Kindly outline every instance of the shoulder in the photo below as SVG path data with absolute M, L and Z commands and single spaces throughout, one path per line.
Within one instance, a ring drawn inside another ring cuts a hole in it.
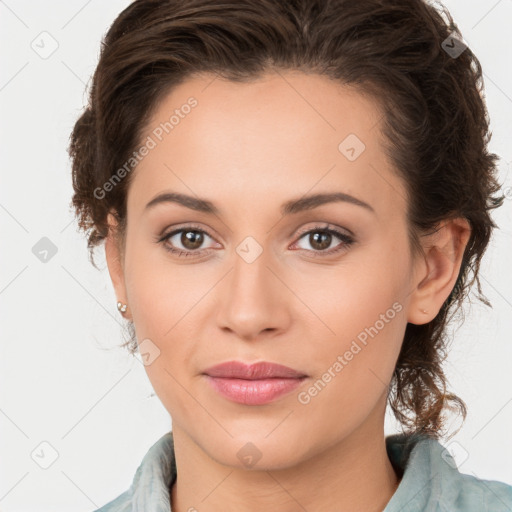
M 423 511 L 442 512 L 512 512 L 512 486 L 495 480 L 484 480 L 472 475 L 461 473 L 458 468 L 448 448 L 432 437 L 413 435 L 397 434 L 386 438 L 388 455 L 393 465 L 403 471 L 403 477 L 397 490 L 383 512 L 394 512 L 403 509 L 409 512 Z
M 472 475 L 458 473 L 458 477 L 452 481 L 456 484 L 456 492 L 453 497 L 453 503 L 460 507 L 455 510 L 466 511 L 512 512 L 512 486 L 500 481 L 480 479 Z
M 174 454 L 174 445 L 172 432 L 168 432 L 150 447 L 137 469 L 130 488 L 116 498 L 93 512 L 130 512 L 134 510 L 140 510 L 170 511 L 170 499 L 169 490 L 177 475 Z

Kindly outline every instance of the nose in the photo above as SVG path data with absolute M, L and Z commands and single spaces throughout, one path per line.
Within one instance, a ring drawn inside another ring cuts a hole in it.
M 286 329 L 290 321 L 289 302 L 293 294 L 283 283 L 284 278 L 272 260 L 270 251 L 263 250 L 255 259 L 246 257 L 243 251 L 234 255 L 232 267 L 217 290 L 220 307 L 217 314 L 217 320 L 219 328 L 233 333 L 239 338 L 250 341 L 263 337 L 274 336 Z

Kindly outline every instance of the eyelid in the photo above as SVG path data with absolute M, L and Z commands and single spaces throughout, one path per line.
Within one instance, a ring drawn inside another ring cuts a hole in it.
M 320 223 L 316 223 L 314 226 L 310 226 L 299 230 L 295 236 L 299 238 L 303 235 L 312 231 L 318 230 L 319 231 L 324 230 L 328 231 L 330 230 L 338 232 L 341 234 L 345 234 L 345 236 L 355 239 L 356 238 L 353 232 L 347 228 L 338 227 L 328 222 Z
M 210 236 L 208 230 L 201 226 L 197 224 L 193 223 L 184 223 L 173 226 L 169 231 L 169 227 L 164 228 L 158 236 L 161 237 L 166 237 L 178 231 L 185 230 L 195 230 L 199 231 L 204 232 Z

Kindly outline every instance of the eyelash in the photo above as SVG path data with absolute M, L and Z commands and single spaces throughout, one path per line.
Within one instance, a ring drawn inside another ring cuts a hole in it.
M 314 254 L 313 257 L 324 257 L 333 255 L 349 248 L 354 243 L 354 239 L 349 235 L 330 227 L 329 224 L 322 226 L 316 226 L 298 234 L 298 241 L 306 235 L 313 233 L 327 233 L 333 235 L 342 241 L 338 248 L 320 251 L 301 249 Z M 203 252 L 209 253 L 212 249 L 207 249 L 192 251 L 186 251 L 168 246 L 166 242 L 175 235 L 184 232 L 193 232 L 205 234 L 213 239 L 213 237 L 206 231 L 194 225 L 191 225 L 182 227 L 162 236 L 157 238 L 157 243 L 162 243 L 165 250 L 180 257 L 200 257 Z

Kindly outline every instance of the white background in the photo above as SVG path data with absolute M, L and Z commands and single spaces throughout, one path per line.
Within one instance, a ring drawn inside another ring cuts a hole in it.
M 72 194 L 70 164 L 66 150 L 71 130 L 86 100 L 85 88 L 97 64 L 101 39 L 115 17 L 129 4 L 128 0 L 50 1 L 0 0 L 0 104 L 1 108 L 0 195 L 1 252 L 0 271 L 1 336 L 0 373 L 0 511 L 89 511 L 108 502 L 128 488 L 139 463 L 149 447 L 172 426 L 167 413 L 158 400 L 139 361 L 117 346 L 122 342 L 121 320 L 101 248 L 97 251 L 98 271 L 88 261 L 85 238 L 77 230 L 69 204 Z M 511 201 L 510 197 L 494 217 L 501 229 L 497 231 L 482 266 L 482 283 L 493 309 L 475 303 L 464 325 L 457 332 L 446 366 L 452 390 L 466 401 L 470 413 L 464 427 L 451 441 L 458 441 L 453 450 L 461 471 L 486 479 L 496 479 L 512 484 L 512 387 L 511 368 L 512 288 Z M 512 118 L 512 41 L 509 24 L 512 17 L 512 0 L 488 1 L 452 0 L 445 2 L 484 69 L 487 101 L 493 134 L 490 149 L 501 157 L 500 176 L 506 187 L 512 186 L 511 122 Z M 58 252 L 44 264 L 31 251 L 42 237 L 50 238 Z M 46 60 L 40 57 L 30 45 L 46 37 L 45 49 L 51 48 L 51 39 L 40 34 L 46 30 L 59 46 Z M 43 441 L 49 442 L 59 456 L 48 469 L 42 469 L 30 456 L 35 449 L 42 460 L 53 452 Z M 394 432 L 394 421 L 389 416 L 385 433 Z

